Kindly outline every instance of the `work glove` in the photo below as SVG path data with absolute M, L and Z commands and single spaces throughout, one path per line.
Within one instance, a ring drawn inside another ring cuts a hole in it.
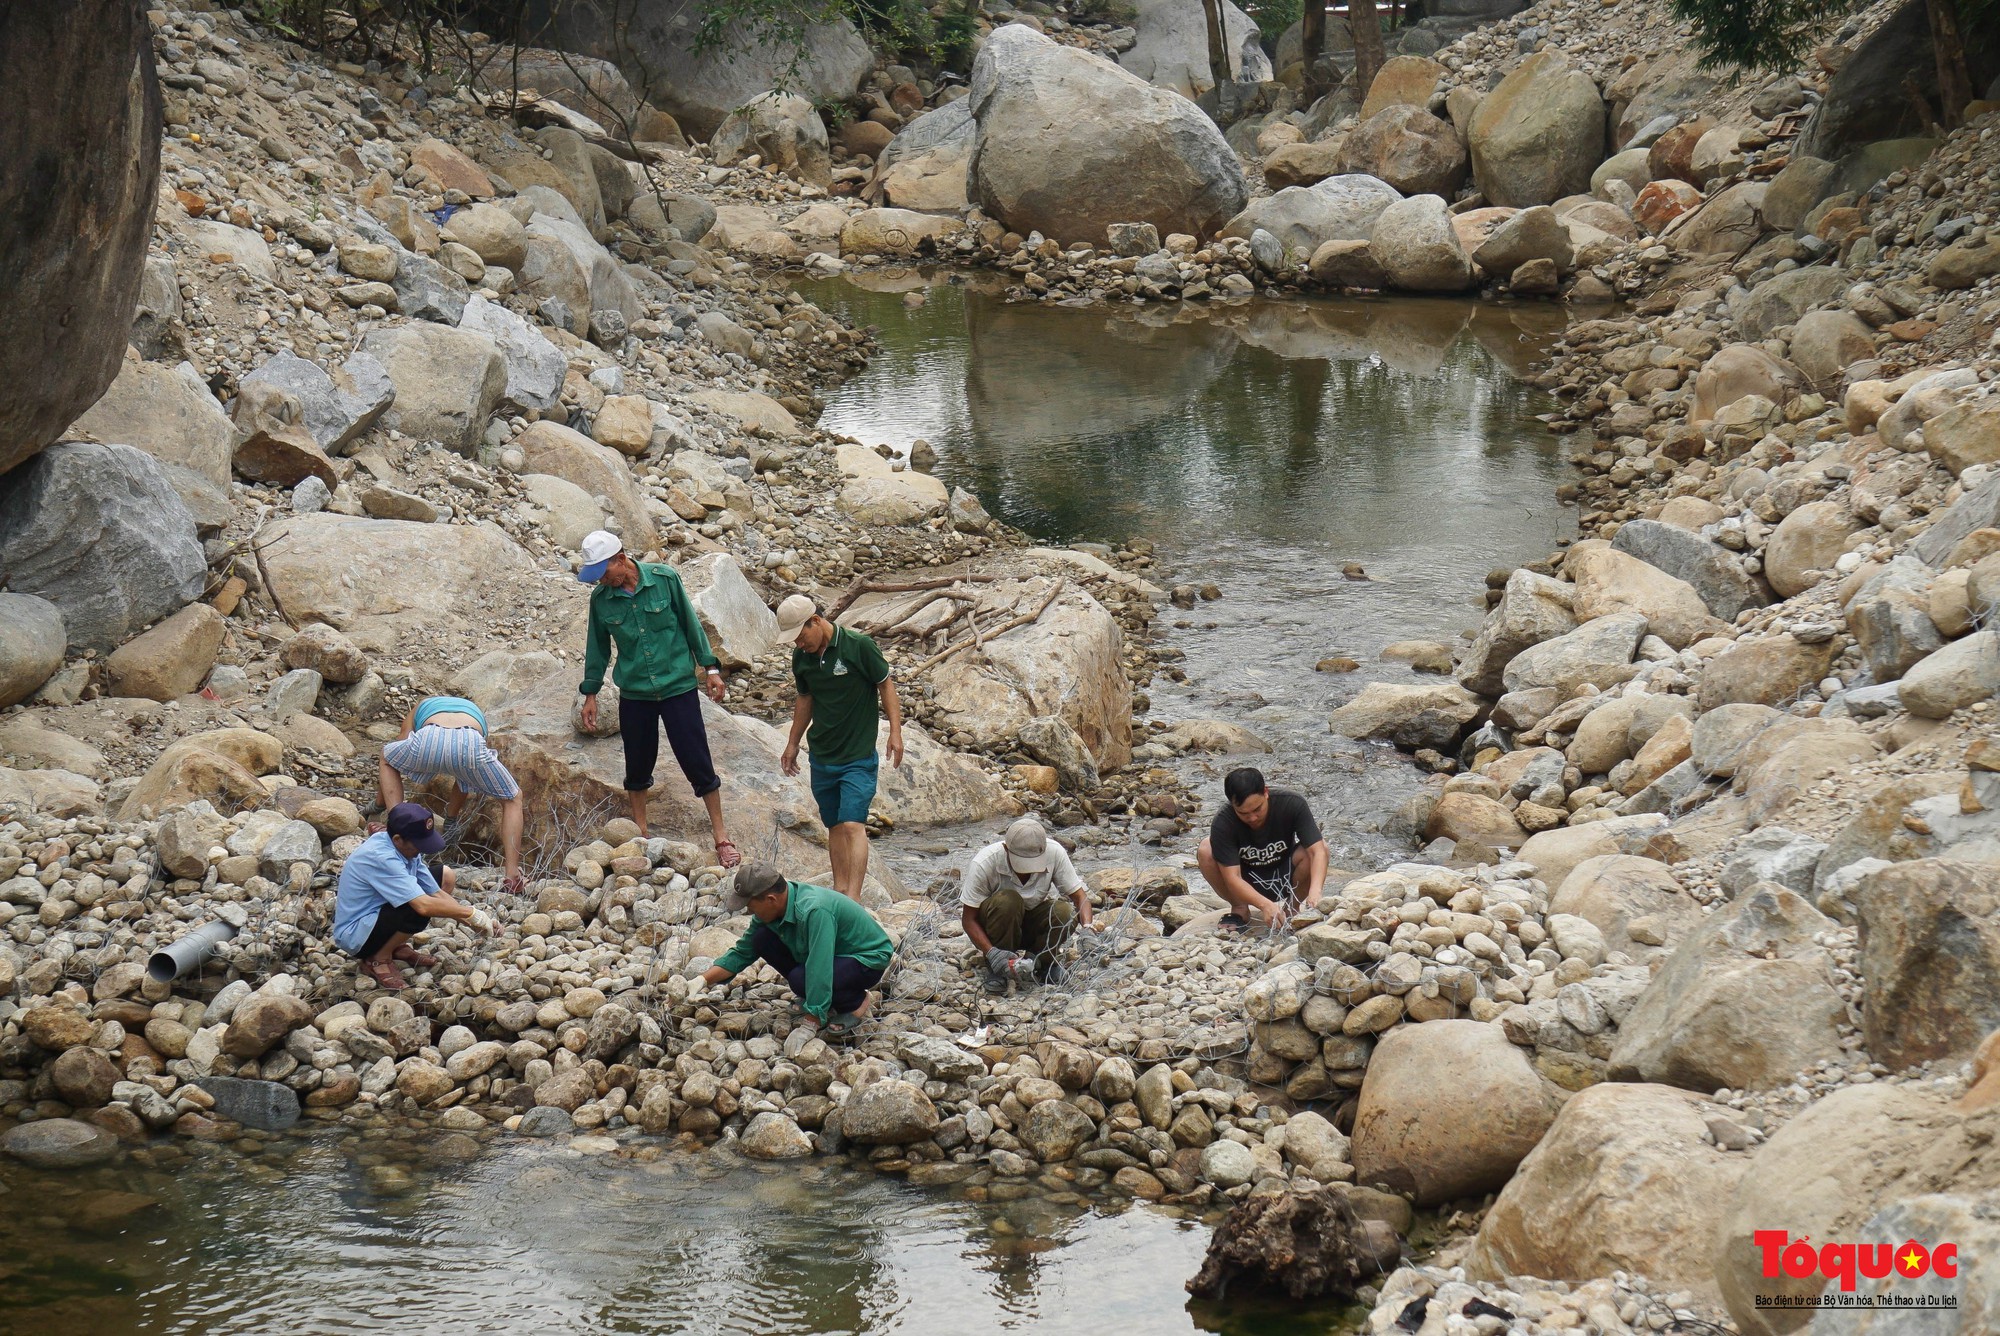
M 986 954 L 989 970 L 996 974 L 1005 974 L 1013 961 L 1017 959 L 1017 953 L 998 947 L 991 947 Z
M 468 921 L 470 927 L 479 934 L 490 937 L 497 932 L 497 924 L 490 914 L 482 908 L 474 908 Z

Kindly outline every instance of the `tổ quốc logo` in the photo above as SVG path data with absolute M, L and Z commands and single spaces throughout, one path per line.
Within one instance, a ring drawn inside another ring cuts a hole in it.
M 1758 1292 L 1755 1301 L 1759 1308 L 1957 1308 L 1957 1293 L 1937 1293 L 1935 1287 L 1895 1289 L 1895 1281 L 1956 1280 L 1959 1272 L 1958 1248 L 1955 1243 L 1906 1240 L 1901 1244 L 1831 1243 L 1815 1246 L 1807 1235 L 1792 1239 L 1786 1230 L 1755 1230 L 1751 1240 L 1760 1253 L 1761 1273 L 1766 1280 L 1807 1281 L 1817 1278 L 1824 1283 L 1817 1293 Z

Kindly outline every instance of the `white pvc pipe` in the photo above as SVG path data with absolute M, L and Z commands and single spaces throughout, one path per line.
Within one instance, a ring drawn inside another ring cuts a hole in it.
M 171 982 L 195 968 L 212 954 L 221 943 L 231 940 L 237 935 L 237 927 L 223 920 L 212 920 L 193 929 L 171 944 L 154 952 L 148 962 L 148 976 L 159 983 Z

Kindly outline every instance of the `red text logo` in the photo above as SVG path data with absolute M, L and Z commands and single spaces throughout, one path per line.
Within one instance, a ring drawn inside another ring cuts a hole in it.
M 1831 1243 L 1815 1247 L 1807 1235 L 1793 1240 L 1785 1230 L 1754 1230 L 1753 1242 L 1762 1252 L 1762 1275 L 1766 1278 L 1806 1279 L 1815 1275 L 1837 1283 L 1840 1290 L 1853 1293 L 1859 1279 L 1885 1279 L 1892 1276 L 1913 1280 L 1931 1274 L 1943 1279 L 1955 1279 L 1958 1274 L 1958 1247 L 1950 1242 L 1928 1246 L 1912 1239 L 1899 1245 Z

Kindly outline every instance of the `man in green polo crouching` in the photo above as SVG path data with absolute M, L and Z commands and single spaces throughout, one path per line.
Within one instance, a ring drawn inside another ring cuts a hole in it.
M 749 861 L 738 869 L 724 903 L 733 913 L 748 909 L 756 919 L 738 942 L 701 975 L 702 988 L 725 983 L 760 958 L 772 966 L 802 1000 L 805 1009 L 834 1035 L 849 1034 L 869 1011 L 873 1000 L 868 990 L 881 980 L 894 952 L 893 942 L 872 915 L 855 901 L 823 887 L 787 880 L 768 864 Z

